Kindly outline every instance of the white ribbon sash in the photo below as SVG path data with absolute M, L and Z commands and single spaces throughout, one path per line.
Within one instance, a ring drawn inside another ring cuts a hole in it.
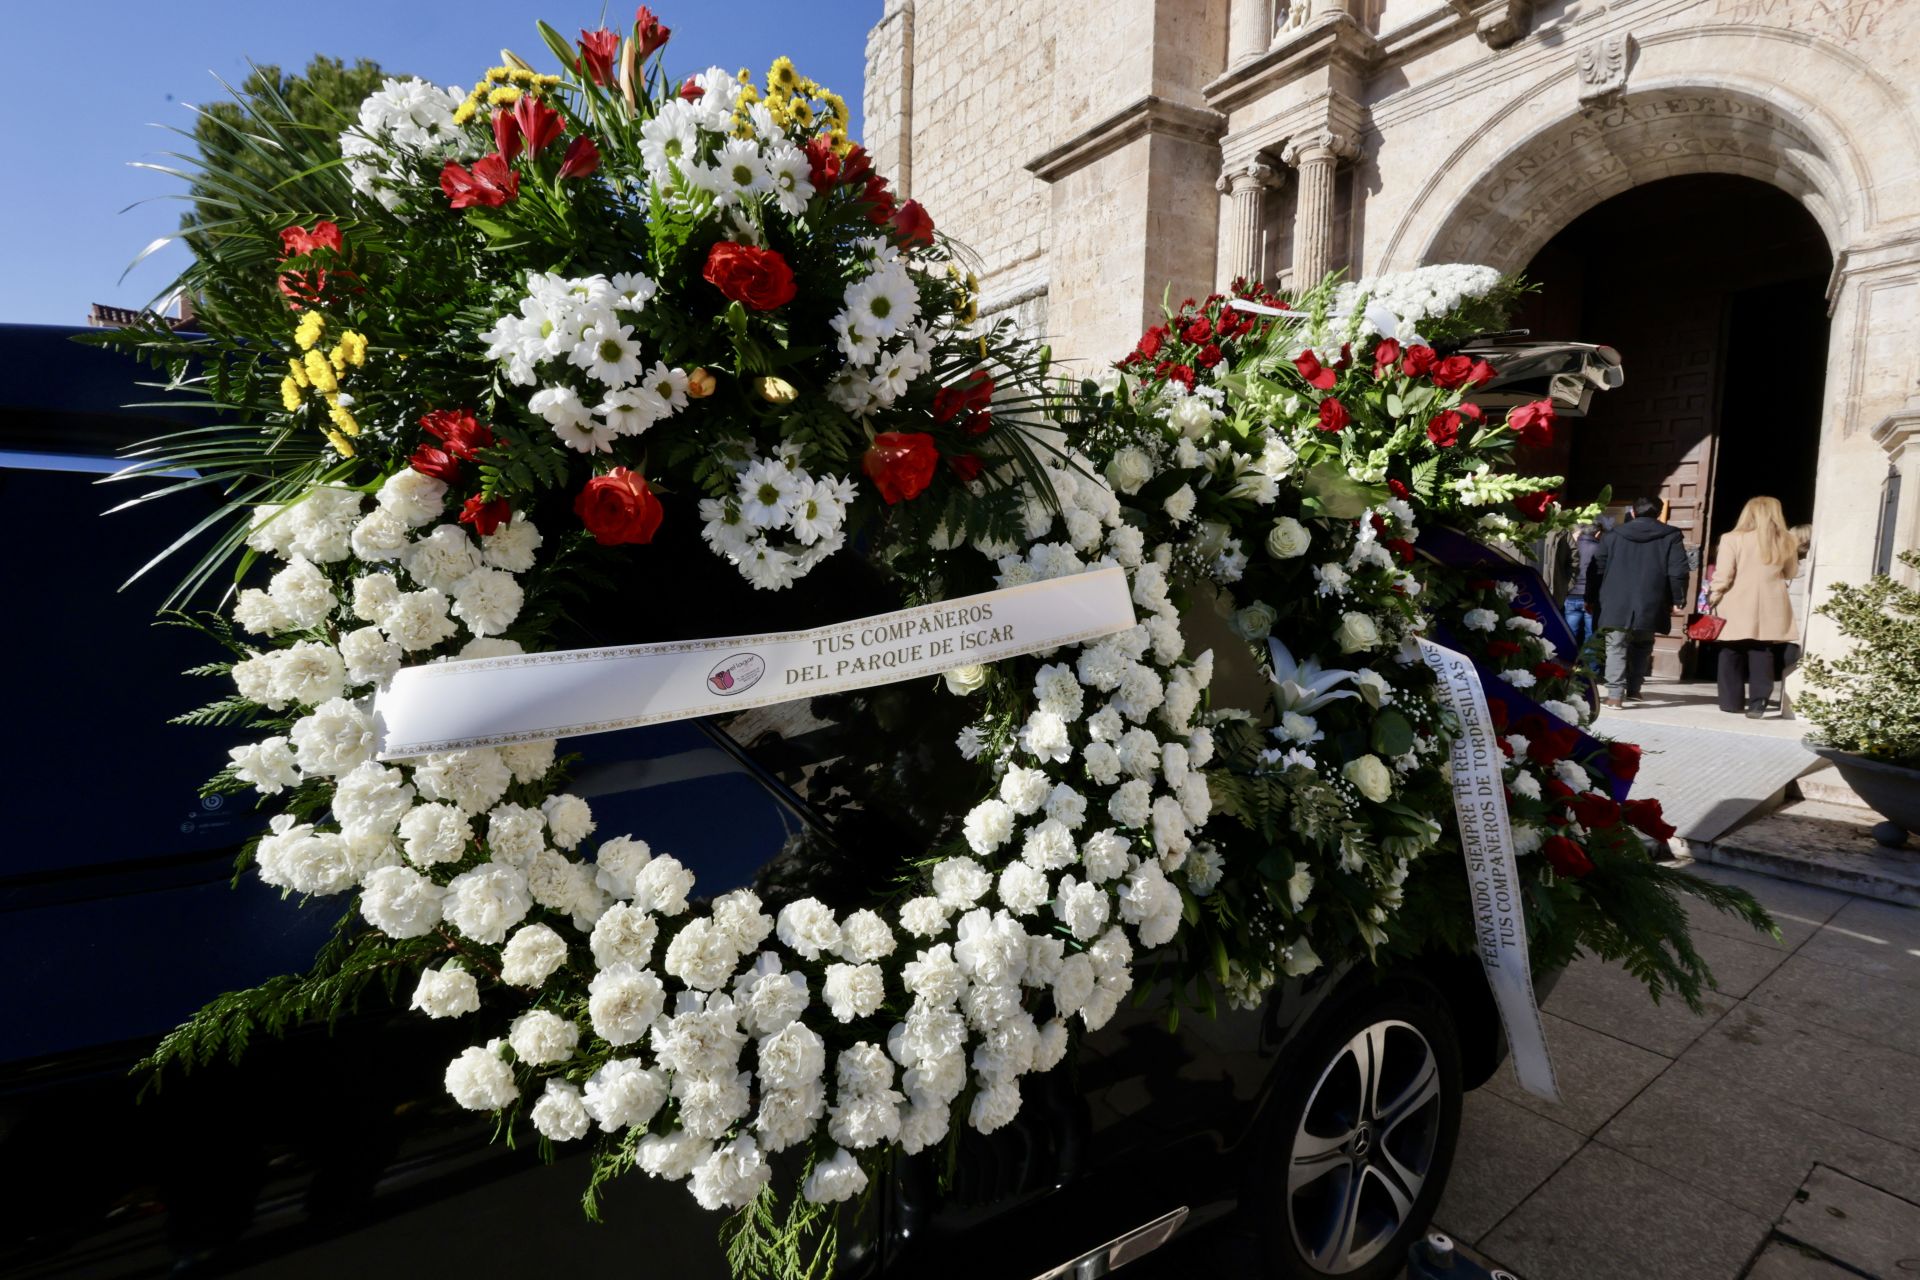
M 1504 1027 L 1516 1075 L 1523 1088 L 1552 1102 L 1560 1099 L 1533 988 L 1523 910 L 1504 785 L 1504 761 L 1477 670 L 1469 657 L 1431 642 L 1419 640 L 1422 656 L 1437 678 L 1440 697 L 1456 716 L 1462 730 L 1453 743 L 1451 761 L 1455 805 L 1479 941 L 1479 954 Z
M 542 653 L 421 665 L 402 669 L 374 704 L 382 739 L 380 759 L 598 733 L 903 681 L 1097 638 L 1130 628 L 1136 623 L 1124 569 L 1109 567 L 805 631 Z

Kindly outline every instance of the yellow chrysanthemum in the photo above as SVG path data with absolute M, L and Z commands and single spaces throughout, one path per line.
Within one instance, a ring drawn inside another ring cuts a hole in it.
M 523 95 L 520 89 L 509 87 L 501 87 L 492 90 L 487 96 L 487 103 L 492 106 L 510 106 L 516 103 Z
M 341 352 L 347 363 L 355 367 L 364 366 L 367 358 L 368 345 L 367 338 L 355 331 L 350 330 L 342 332 L 337 350 Z
M 339 430 L 349 436 L 357 436 L 361 433 L 359 425 L 349 410 L 341 404 L 335 403 L 329 408 L 329 417 Z
M 814 121 L 814 114 L 810 103 L 804 99 L 795 99 L 791 105 L 790 112 L 792 119 L 804 128 L 810 128 Z
M 317 351 L 308 351 L 304 359 L 304 366 L 307 377 L 312 387 L 324 393 L 335 392 L 338 388 L 338 382 L 333 368 L 324 355 Z
M 302 404 L 300 385 L 295 379 L 290 376 L 281 380 L 280 389 L 283 405 L 289 412 L 298 410 Z
M 506 81 L 510 74 L 510 69 L 504 65 L 492 67 L 486 71 L 484 79 L 489 83 L 498 83 Z
M 789 57 L 782 55 L 774 60 L 768 72 L 768 83 L 770 87 L 790 91 L 798 82 L 799 76 L 793 62 Z
M 301 318 L 296 327 L 295 340 L 301 351 L 310 350 L 317 344 L 323 333 L 325 325 L 325 317 L 315 311 L 307 311 Z
M 326 437 L 342 457 L 352 457 L 355 453 L 355 449 L 350 440 L 336 430 L 330 428 L 325 431 Z
M 464 125 L 470 122 L 477 113 L 478 107 L 477 101 L 470 97 L 454 110 L 452 117 L 455 124 Z
M 298 357 L 289 358 L 290 377 L 298 387 L 305 388 L 310 385 L 302 360 Z

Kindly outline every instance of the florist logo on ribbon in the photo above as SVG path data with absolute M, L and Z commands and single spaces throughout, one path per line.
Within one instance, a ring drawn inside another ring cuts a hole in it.
M 759 655 L 750 653 L 729 655 L 716 665 L 707 678 L 707 686 L 717 694 L 726 695 L 738 694 L 750 688 L 763 677 L 767 665 Z

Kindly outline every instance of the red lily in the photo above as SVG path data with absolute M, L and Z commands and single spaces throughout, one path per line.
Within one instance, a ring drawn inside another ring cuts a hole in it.
M 581 30 L 579 42 L 581 53 L 580 66 L 595 84 L 606 84 L 612 77 L 614 63 L 618 55 L 620 36 L 615 32 L 602 28 L 592 32 Z
M 469 170 L 452 161 L 447 162 L 440 175 L 440 184 L 453 209 L 473 207 L 497 207 L 517 197 L 519 179 L 501 154 L 495 153 L 479 159 Z
M 558 112 L 531 95 L 523 95 L 512 108 L 513 119 L 524 139 L 528 156 L 536 156 L 559 137 L 564 127 L 564 121 Z
M 672 30 L 661 23 L 648 6 L 642 5 L 637 9 L 635 19 L 635 38 L 639 45 L 639 57 L 644 60 L 667 43 Z
M 582 177 L 592 174 L 600 165 L 601 153 L 591 138 L 584 134 L 575 138 L 564 154 L 557 176 L 562 179 Z
M 467 461 L 476 461 L 479 450 L 491 446 L 496 441 L 491 428 L 478 422 L 469 410 L 432 410 L 421 417 L 420 424 L 426 431 L 444 442 L 446 452 L 456 458 Z
M 465 500 L 458 522 L 472 525 L 477 533 L 483 536 L 490 535 L 512 518 L 512 511 L 509 499 L 497 498 L 489 501 L 476 494 Z

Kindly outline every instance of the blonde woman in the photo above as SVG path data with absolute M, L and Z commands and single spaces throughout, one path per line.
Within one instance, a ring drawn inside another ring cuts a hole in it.
M 1785 522 L 1779 500 L 1762 495 L 1746 502 L 1735 528 L 1721 538 L 1713 572 L 1710 607 L 1724 619 L 1718 670 L 1719 709 L 1761 719 L 1771 696 L 1775 671 L 1775 646 L 1796 641 L 1798 636 L 1788 588 L 1799 566 L 1799 544 Z

